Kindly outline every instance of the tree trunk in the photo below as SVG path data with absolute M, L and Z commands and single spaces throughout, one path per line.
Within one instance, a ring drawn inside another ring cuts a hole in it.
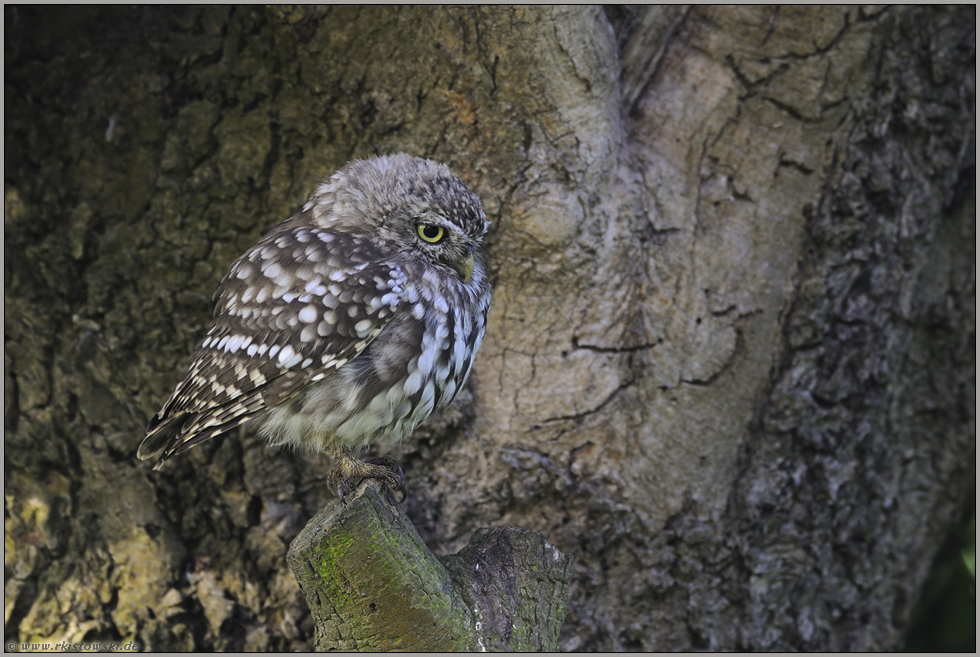
M 248 430 L 197 446 L 156 473 L 134 458 L 146 422 L 172 391 L 210 319 L 210 295 L 231 262 L 270 228 L 295 212 L 323 178 L 354 157 L 402 151 L 443 161 L 481 198 L 493 224 L 489 249 L 495 288 L 488 333 L 468 385 L 452 409 L 388 452 L 402 464 L 410 492 L 402 509 L 437 556 L 458 552 L 480 527 L 521 526 L 543 535 L 576 564 L 560 647 L 567 650 L 884 650 L 901 648 L 934 556 L 973 502 L 975 487 L 975 8 L 743 7 L 654 8 L 88 7 L 50 9 L 6 6 L 5 17 L 5 639 L 16 642 L 134 641 L 152 650 L 299 650 L 313 647 L 313 620 L 285 560 L 288 544 L 327 501 L 325 458 L 273 451 Z

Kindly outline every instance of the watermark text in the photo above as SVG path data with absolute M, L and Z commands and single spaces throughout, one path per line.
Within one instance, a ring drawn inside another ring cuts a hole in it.
M 54 651 L 77 652 L 117 652 L 121 651 L 132 652 L 141 651 L 141 645 L 135 641 L 119 642 L 72 642 L 68 641 L 54 642 L 22 642 L 6 641 L 5 646 L 6 652 L 50 652 Z

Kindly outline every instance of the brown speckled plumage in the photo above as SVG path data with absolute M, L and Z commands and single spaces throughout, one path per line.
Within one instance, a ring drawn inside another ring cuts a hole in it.
M 491 292 L 479 249 L 487 226 L 480 203 L 444 165 L 402 154 L 352 162 L 325 182 L 300 212 L 271 231 L 232 265 L 216 291 L 215 323 L 194 354 L 190 368 L 160 412 L 150 422 L 138 457 L 157 458 L 157 469 L 168 458 L 253 418 L 270 440 L 328 452 L 340 461 L 340 496 L 364 476 L 378 476 L 377 467 L 356 461 L 351 450 L 382 438 L 401 440 L 432 412 L 449 404 L 466 380 L 485 330 Z

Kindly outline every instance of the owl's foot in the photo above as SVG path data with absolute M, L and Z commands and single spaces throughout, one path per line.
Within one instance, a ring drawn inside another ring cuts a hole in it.
M 345 499 L 347 494 L 357 489 L 361 482 L 367 479 L 374 479 L 382 482 L 397 495 L 396 502 L 400 504 L 405 498 L 407 494 L 402 470 L 396 461 L 389 457 L 374 458 L 367 461 L 361 461 L 345 451 L 338 459 L 338 467 L 327 476 L 327 483 L 330 488 L 335 491 L 342 502 L 346 503 Z

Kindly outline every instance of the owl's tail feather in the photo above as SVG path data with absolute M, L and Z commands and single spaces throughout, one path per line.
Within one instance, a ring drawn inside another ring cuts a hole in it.
M 161 410 L 148 423 L 146 435 L 138 449 L 137 456 L 141 459 L 159 458 L 153 470 L 159 470 L 163 462 L 171 457 L 213 437 L 235 429 L 262 411 L 280 404 L 301 389 L 306 382 L 307 374 L 300 370 L 292 371 L 287 370 L 268 380 L 265 384 L 237 397 L 226 399 L 220 404 L 213 403 L 191 410 L 185 409 L 174 411 L 172 401 L 178 397 L 180 386 Z
M 183 416 L 162 418 L 158 413 L 149 422 L 146 435 L 138 448 L 137 455 L 139 459 L 146 460 L 151 458 L 160 457 L 154 469 L 159 467 L 169 454 L 160 455 L 177 436 L 183 424 Z
M 251 418 L 258 409 L 244 413 L 240 404 L 229 409 L 217 408 L 204 413 L 183 413 L 175 416 L 163 417 L 159 414 L 155 415 L 148 424 L 146 436 L 138 448 L 137 455 L 141 460 L 157 458 L 153 470 L 159 470 L 164 462 L 173 456 L 181 453 L 213 437 L 233 430 Z

